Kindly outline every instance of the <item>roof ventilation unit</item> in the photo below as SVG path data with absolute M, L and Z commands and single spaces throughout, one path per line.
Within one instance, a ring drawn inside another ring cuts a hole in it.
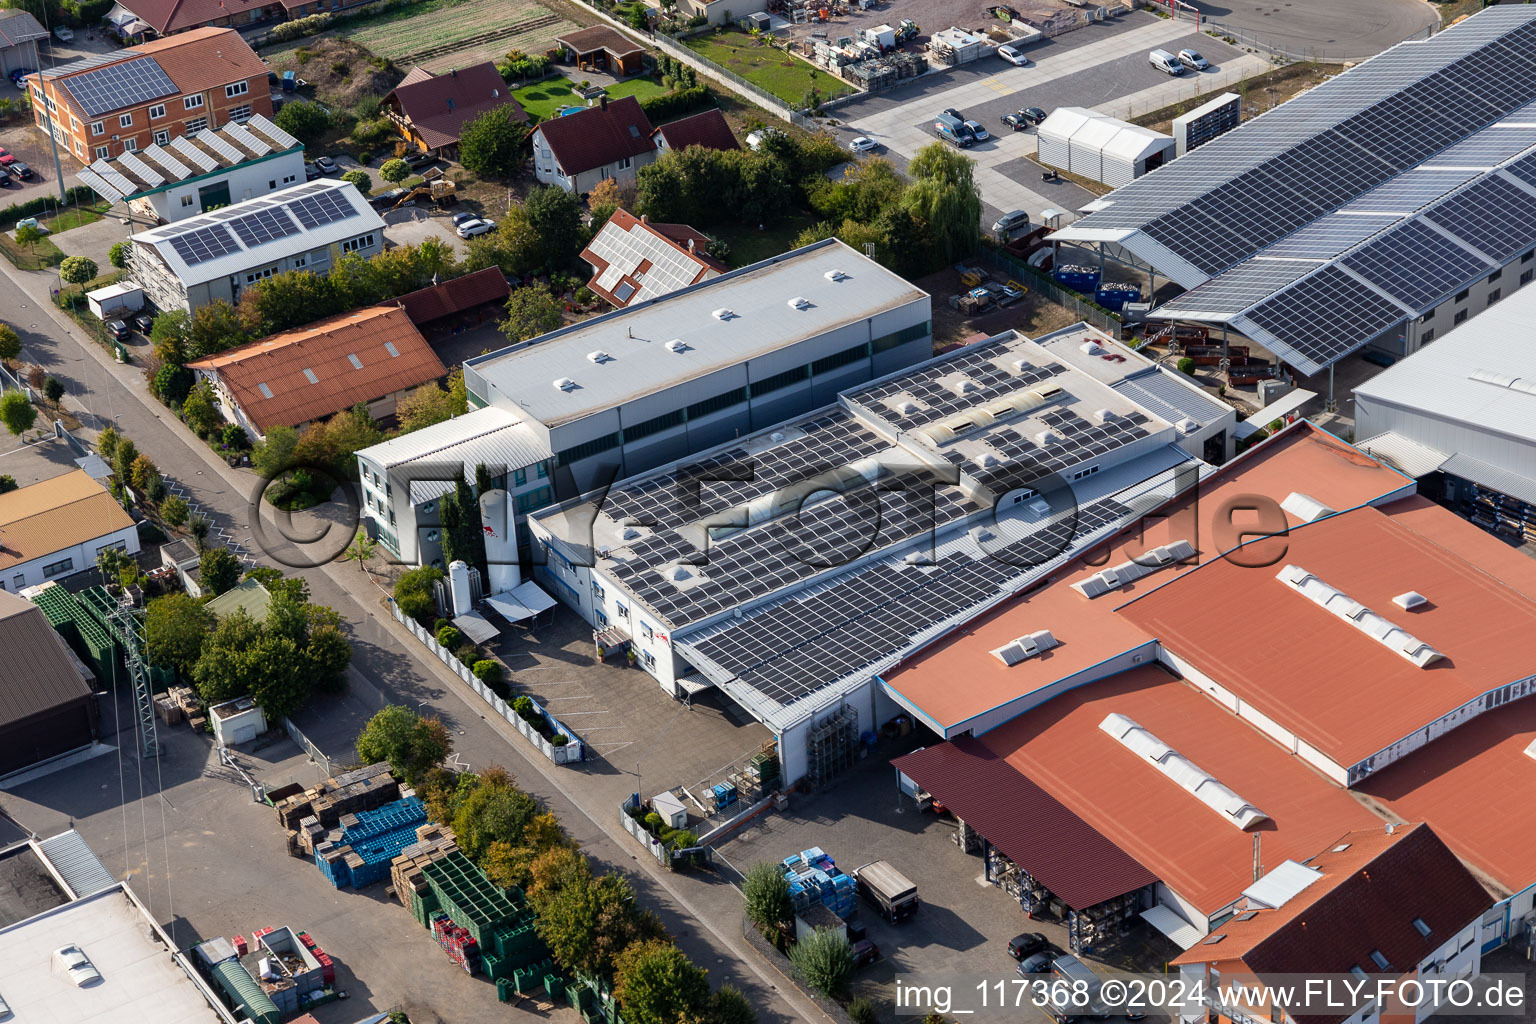
M 603 350 L 596 350 L 587 354 L 587 358 L 591 363 L 601 365 L 613 360 L 611 354 Z
M 1226 820 L 1242 829 L 1268 818 L 1266 814 L 1201 769 L 1186 757 L 1157 739 L 1153 734 L 1125 715 L 1112 712 L 1101 721 L 1100 729 L 1137 755 L 1148 760 L 1167 777 L 1223 816 Z
M 1345 620 L 1365 634 L 1422 668 L 1441 658 L 1443 654 L 1402 628 L 1350 598 L 1340 590 L 1326 583 L 1300 566 L 1289 564 L 1281 569 L 1276 578 L 1323 608 Z
M 985 468 L 994 468 L 1003 464 L 1001 457 L 995 453 L 989 451 L 982 453 L 978 461 L 981 466 Z
M 823 276 L 830 281 L 839 282 L 849 279 L 849 275 L 839 269 L 833 269 L 826 272 Z
M 668 572 L 668 577 L 675 582 L 679 582 L 687 580 L 691 578 L 692 574 L 687 566 L 678 564 L 672 567 Z
M 979 544 L 986 544 L 996 539 L 996 534 L 990 530 L 983 526 L 977 526 L 970 531 L 972 538 Z
M 788 305 L 797 310 L 807 310 L 813 305 L 804 297 L 798 296 L 788 300 Z
M 1413 610 L 1428 604 L 1427 598 L 1415 591 L 1410 591 L 1393 598 L 1393 603 L 1403 610 Z
M 622 538 L 626 541 L 631 541 L 640 538 L 641 532 L 636 528 L 632 526 L 625 528 L 622 532 Z
M 1083 342 L 1080 347 L 1082 352 L 1087 355 L 1094 356 L 1100 356 L 1106 354 L 1107 350 L 1092 340 L 1088 340 Z
M 1286 860 L 1260 877 L 1242 893 L 1250 905 L 1268 909 L 1279 909 L 1307 888 L 1324 877 L 1322 872 L 1293 860 Z
M 1038 445 L 1045 446 L 1058 443 L 1062 440 L 1061 436 L 1054 430 L 1048 428 L 1040 431 L 1036 434 L 1035 439 Z
M 912 416 L 921 411 L 916 402 L 911 399 L 904 399 L 895 403 L 895 411 L 905 416 Z
M 1093 414 L 1093 418 L 1095 422 L 1101 425 L 1114 421 L 1117 417 L 1115 413 L 1108 409 L 1098 409 Z
M 1043 497 L 1039 497 L 1028 503 L 1026 507 L 1032 514 L 1039 516 L 1043 516 L 1047 514 L 1051 511 L 1051 507 L 1047 499 Z
M 723 321 L 727 321 L 737 317 L 738 315 L 736 312 L 728 308 L 723 307 L 713 311 L 712 314 L 715 318 Z
M 1181 434 L 1187 436 L 1196 433 L 1200 428 L 1200 424 L 1195 420 L 1188 417 L 1183 417 L 1175 425 Z
M 1281 503 L 1281 508 L 1303 522 L 1311 522 L 1326 516 L 1334 514 L 1338 511 L 1308 495 L 1300 492 L 1291 492 Z
M 770 440 L 774 443 L 781 443 L 786 439 L 786 435 L 780 431 L 774 431 L 770 436 Z
M 690 347 L 687 343 L 680 339 L 674 339 L 667 342 L 665 346 L 668 350 L 674 353 L 682 353 L 688 351 Z
M 1536 740 L 1534 740 L 1524 748 L 1524 752 L 1526 756 L 1536 759 Z
M 553 385 L 559 390 L 563 392 L 570 392 L 576 389 L 577 385 L 574 379 L 567 377 L 562 377 L 553 381 Z
M 1058 642 L 1048 630 L 1039 630 L 1017 638 L 990 653 L 1008 667 L 1040 654 L 1057 646 Z
M 1151 549 L 1129 561 L 1102 570 L 1072 585 L 1073 589 L 1090 599 L 1095 598 L 1173 564 L 1187 560 L 1195 555 L 1195 550 L 1188 540 L 1181 539 L 1168 544 Z

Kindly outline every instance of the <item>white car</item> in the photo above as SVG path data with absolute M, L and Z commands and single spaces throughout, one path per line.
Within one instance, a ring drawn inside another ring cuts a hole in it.
M 1011 64 L 1021 67 L 1030 66 L 1030 61 L 1026 55 L 1014 45 L 1004 44 L 997 48 L 997 55 Z
M 77 944 L 56 949 L 52 955 L 55 968 L 62 970 L 74 985 L 81 987 L 101 981 L 101 975 Z
M 881 148 L 881 144 L 866 136 L 859 136 L 852 139 L 849 145 L 851 150 L 856 154 L 876 152 Z
M 456 229 L 456 233 L 460 238 L 467 239 L 493 231 L 496 225 L 494 221 L 476 218 L 468 220 L 460 224 Z
M 749 133 L 745 138 L 748 148 L 753 151 L 757 151 L 771 138 L 786 134 L 780 130 L 772 127 L 764 127 Z

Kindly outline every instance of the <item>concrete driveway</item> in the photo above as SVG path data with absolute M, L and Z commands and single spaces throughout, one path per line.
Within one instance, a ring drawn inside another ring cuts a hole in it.
M 1269 67 L 1265 60 L 1239 51 L 1211 37 L 1195 34 L 1191 23 L 1170 21 L 1139 12 L 1062 35 L 1030 50 L 1031 66 L 1017 69 L 993 55 L 953 71 L 926 76 L 905 87 L 872 96 L 839 109 L 843 134 L 868 136 L 887 146 L 887 155 L 900 166 L 920 149 L 936 140 L 931 119 L 939 111 L 953 106 L 999 134 L 964 151 L 976 164 L 975 178 L 981 189 L 986 225 L 1005 211 L 1023 209 L 1037 217 L 1046 208 L 1075 209 L 1092 196 L 1075 186 L 1044 188 L 1035 169 L 1025 162 L 1037 151 L 1032 132 L 1013 133 L 1000 124 L 1002 115 L 1024 106 L 1087 106 L 1121 118 L 1156 109 L 1226 85 Z M 1175 51 L 1186 46 L 1200 50 L 1213 64 L 1206 72 L 1172 78 L 1152 69 L 1144 54 L 1157 47 Z
M 125 206 L 119 204 L 100 220 L 50 235 L 50 240 L 68 256 L 81 255 L 89 257 L 96 262 L 103 273 L 109 271 L 108 252 L 115 243 L 126 240 L 129 236 Z M 142 219 L 137 230 L 144 230 Z
M 1439 11 L 1422 0 L 1350 0 L 1346 3 L 1318 0 L 1224 0 L 1217 2 L 1196 0 L 1195 5 L 1205 17 L 1244 43 L 1287 54 L 1298 59 L 1361 60 L 1406 39 L 1421 38 L 1440 21 Z

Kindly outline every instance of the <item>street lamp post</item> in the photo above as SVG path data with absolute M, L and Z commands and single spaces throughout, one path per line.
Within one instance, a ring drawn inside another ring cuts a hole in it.
M 46 91 L 43 87 L 43 78 L 41 68 L 37 75 L 42 111 L 50 141 L 50 146 L 56 174 L 56 179 L 61 205 L 67 204 L 67 196 L 52 116 L 48 106 Z M 48 5 L 44 3 L 43 8 L 45 31 L 50 33 L 51 41 L 51 29 L 48 23 Z M 49 47 L 49 55 L 50 69 L 56 67 L 56 60 L 53 54 L 53 48 L 50 40 Z

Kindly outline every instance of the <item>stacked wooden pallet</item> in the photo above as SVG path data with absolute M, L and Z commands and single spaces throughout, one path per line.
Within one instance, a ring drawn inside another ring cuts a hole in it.
M 278 803 L 276 808 L 279 821 L 283 828 L 295 832 L 301 846 L 309 837 L 308 852 L 312 852 L 316 834 L 338 827 L 342 816 L 376 808 L 401 798 L 400 784 L 390 775 L 388 763 L 380 762 L 329 779 L 320 785 L 289 797 Z
M 418 842 L 404 849 L 391 865 L 391 880 L 393 893 L 408 909 L 411 905 L 410 893 L 415 893 L 419 896 L 427 892 L 429 887 L 422 870 L 430 863 L 458 849 L 455 837 L 450 827 L 436 823 L 429 823 L 419 827 L 416 832 Z

